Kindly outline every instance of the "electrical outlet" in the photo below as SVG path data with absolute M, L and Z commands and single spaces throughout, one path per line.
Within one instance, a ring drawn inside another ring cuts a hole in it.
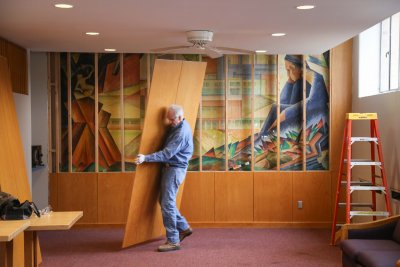
M 303 203 L 300 199 L 297 203 L 297 207 L 298 209 L 302 209 L 303 207 Z

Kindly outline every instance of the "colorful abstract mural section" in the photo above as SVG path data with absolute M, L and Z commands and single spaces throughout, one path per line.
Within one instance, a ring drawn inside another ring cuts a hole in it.
M 147 58 L 145 54 L 124 54 L 123 59 L 123 91 L 124 113 L 124 138 L 125 160 L 125 171 L 134 171 L 136 167 L 134 160 L 139 151 L 140 142 L 144 121 L 146 99 L 148 87 L 147 84 Z
M 68 118 L 68 68 L 67 61 L 68 53 L 60 53 L 60 85 L 61 103 L 60 107 L 61 119 L 61 143 L 60 160 L 60 164 L 59 168 L 61 172 L 69 172 L 69 151 L 68 142 L 69 138 L 68 131 L 68 123 L 69 125 Z
M 252 109 L 251 98 L 252 100 L 252 57 L 245 55 L 228 55 L 228 88 L 227 95 L 228 99 L 227 104 L 227 120 L 228 160 L 228 170 L 247 171 L 251 171 L 251 160 L 252 156 L 251 149 Z
M 225 62 L 223 57 L 215 59 L 204 57 L 201 59 L 207 63 L 206 72 L 202 92 L 202 118 L 201 125 L 202 129 L 201 140 L 202 170 L 205 171 L 225 171 L 225 159 L 226 155 L 225 150 Z
M 329 98 L 329 51 L 319 55 L 306 56 L 307 77 L 307 81 L 311 86 L 309 94 L 306 101 L 306 140 L 305 144 L 306 148 L 306 170 L 329 170 Z
M 95 87 L 95 55 L 87 53 L 70 53 L 71 71 L 71 107 L 72 129 L 72 172 L 91 172 L 95 171 Z
M 122 171 L 121 154 L 122 142 L 121 119 L 122 112 L 121 101 L 121 77 L 120 54 L 99 54 L 98 58 L 98 138 L 99 172 L 114 171 Z
M 275 120 L 277 107 L 276 103 L 277 99 L 277 56 L 257 54 L 255 57 L 254 70 L 254 149 L 254 171 L 260 171 L 276 169 L 277 163 L 277 148 L 278 144 L 276 136 L 276 133 L 270 132 L 270 136 L 261 134 L 260 133 L 265 132 L 262 127 L 265 125 L 266 118 L 271 115 Z

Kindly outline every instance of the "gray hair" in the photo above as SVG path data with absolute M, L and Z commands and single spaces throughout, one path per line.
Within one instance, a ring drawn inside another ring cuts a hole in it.
M 179 116 L 183 118 L 184 114 L 183 109 L 181 106 L 173 104 L 169 106 L 168 110 L 173 112 L 175 116 L 175 118 L 179 117 Z

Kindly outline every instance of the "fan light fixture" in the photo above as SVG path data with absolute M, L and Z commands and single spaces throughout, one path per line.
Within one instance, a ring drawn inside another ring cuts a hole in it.
M 197 48 L 204 49 L 205 45 L 212 41 L 213 36 L 213 32 L 208 30 L 193 30 L 191 31 L 187 31 L 186 33 L 187 37 L 187 41 L 191 43 Z

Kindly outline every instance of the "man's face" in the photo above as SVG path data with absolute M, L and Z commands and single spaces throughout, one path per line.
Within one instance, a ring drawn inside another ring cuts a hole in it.
M 290 83 L 294 83 L 296 81 L 301 78 L 302 72 L 302 70 L 294 65 L 293 63 L 286 61 L 285 62 L 285 67 L 287 72 L 288 80 Z
M 169 125 L 170 125 L 174 127 L 178 125 L 182 120 L 182 117 L 176 116 L 174 112 L 175 111 L 169 110 L 168 110 L 167 114 L 167 118 Z

